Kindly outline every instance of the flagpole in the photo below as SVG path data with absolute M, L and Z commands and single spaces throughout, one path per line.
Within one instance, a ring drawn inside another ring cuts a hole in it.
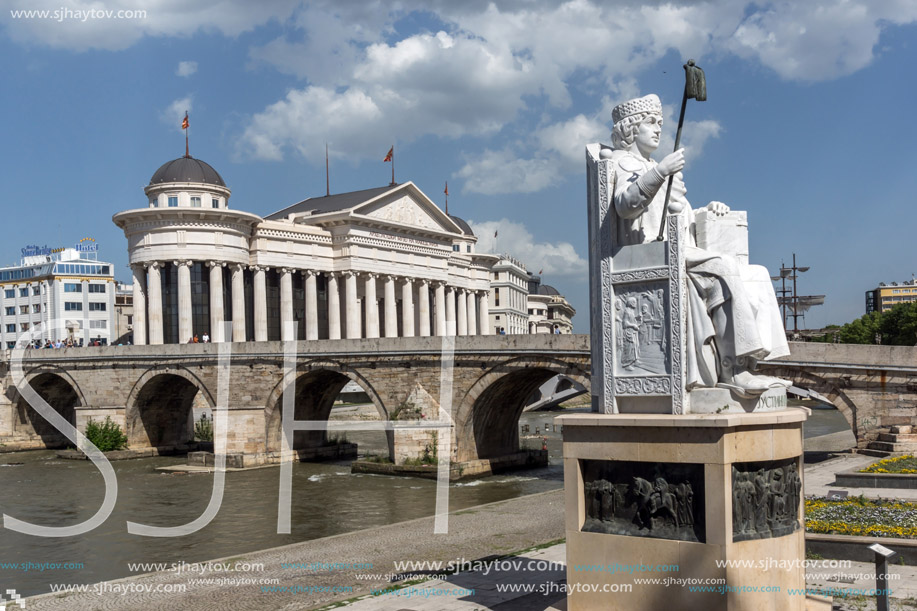
M 328 145 L 326 141 L 326 196 L 330 196 L 330 181 L 329 166 Z
M 449 215 L 448 202 L 448 183 L 446 180 L 445 187 L 445 211 L 446 215 Z
M 395 185 L 394 161 L 394 145 L 392 145 L 391 150 L 392 150 L 391 169 L 391 185 Z

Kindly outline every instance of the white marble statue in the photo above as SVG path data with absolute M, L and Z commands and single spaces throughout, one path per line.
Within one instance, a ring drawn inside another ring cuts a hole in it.
M 660 228 L 668 178 L 674 176 L 668 213 L 684 215 L 688 232 L 686 254 L 688 307 L 686 365 L 686 384 L 688 388 L 721 386 L 746 397 L 787 383 L 778 379 L 752 373 L 755 361 L 779 357 L 789 352 L 776 299 L 767 270 L 760 266 L 746 265 L 735 256 L 696 247 L 695 214 L 688 203 L 681 171 L 685 163 L 683 148 L 656 162 L 649 156 L 658 148 L 662 124 L 661 103 L 656 94 L 623 102 L 613 109 L 612 149 L 602 149 L 602 158 L 611 159 L 613 164 L 613 202 L 617 217 L 617 235 L 612 238 L 616 246 L 647 243 L 655 240 Z M 720 216 L 729 213 L 729 207 L 720 202 L 709 202 L 706 213 Z

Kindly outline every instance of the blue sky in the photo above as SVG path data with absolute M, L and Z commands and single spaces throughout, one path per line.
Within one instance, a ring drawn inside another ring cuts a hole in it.
M 332 193 L 387 185 L 391 168 L 380 160 L 394 142 L 397 181 L 411 180 L 442 206 L 444 182 L 449 180 L 450 212 L 470 221 L 480 237 L 478 250 L 497 248 L 520 258 L 568 297 L 577 310 L 576 331 L 588 332 L 587 244 L 583 145 L 609 139 L 611 108 L 621 100 L 658 92 L 668 113 L 661 153 L 671 150 L 686 58 L 694 58 L 707 74 L 708 102 L 689 102 L 685 132 L 688 198 L 697 209 L 714 198 L 749 213 L 751 258 L 773 272 L 793 256 L 812 269 L 801 277 L 801 294 L 826 294 L 826 304 L 807 315 L 807 327 L 846 322 L 863 314 L 864 292 L 882 282 L 909 280 L 917 270 L 914 243 L 917 123 L 912 114 L 917 90 L 917 0 L 772 2 L 602 2 L 595 0 L 320 2 L 218 0 L 178 3 L 162 0 L 106 2 L 0 0 L 0 74 L 5 158 L 1 171 L 6 238 L 0 248 L 0 263 L 15 263 L 24 244 L 68 245 L 87 235 L 99 241 L 102 257 L 115 262 L 118 280 L 128 280 L 126 240 L 109 219 L 118 211 L 147 205 L 142 189 L 158 166 L 185 153 L 180 122 L 186 108 L 191 114 L 191 153 L 216 167 L 232 190 L 231 207 L 265 215 L 306 197 L 324 195 L 324 144 L 330 145 Z M 49 18 L 14 18 L 17 9 L 66 10 Z M 117 11 L 145 11 L 145 15 L 117 19 Z M 112 16 L 78 13 L 89 8 L 113 11 Z

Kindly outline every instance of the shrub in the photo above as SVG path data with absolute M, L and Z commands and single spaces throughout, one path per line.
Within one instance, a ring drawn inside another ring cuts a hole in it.
M 213 421 L 207 417 L 206 413 L 203 413 L 201 419 L 196 422 L 194 429 L 195 438 L 200 441 L 208 442 L 213 441 Z
M 100 424 L 90 419 L 86 427 L 85 435 L 100 451 L 104 452 L 118 450 L 126 448 L 127 444 L 127 437 L 118 425 L 111 421 L 110 417 L 106 416 L 105 421 Z

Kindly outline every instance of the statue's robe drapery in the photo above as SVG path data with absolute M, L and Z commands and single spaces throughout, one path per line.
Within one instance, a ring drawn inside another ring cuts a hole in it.
M 715 386 L 718 380 L 717 356 L 712 312 L 719 307 L 725 307 L 730 324 L 723 331 L 734 345 L 736 357 L 752 357 L 761 361 L 788 355 L 789 351 L 775 295 L 768 272 L 763 266 L 744 264 L 734 257 L 704 250 L 696 247 L 694 214 L 685 196 L 686 191 L 680 173 L 674 181 L 671 200 L 682 204 L 687 231 L 686 252 L 688 308 L 686 371 L 688 388 Z M 664 185 L 649 197 L 637 188 L 630 188 L 644 174 L 656 165 L 655 161 L 645 159 L 629 151 L 617 150 L 612 153 L 614 206 L 617 213 L 615 247 L 651 242 L 656 239 L 662 218 L 666 189 Z

